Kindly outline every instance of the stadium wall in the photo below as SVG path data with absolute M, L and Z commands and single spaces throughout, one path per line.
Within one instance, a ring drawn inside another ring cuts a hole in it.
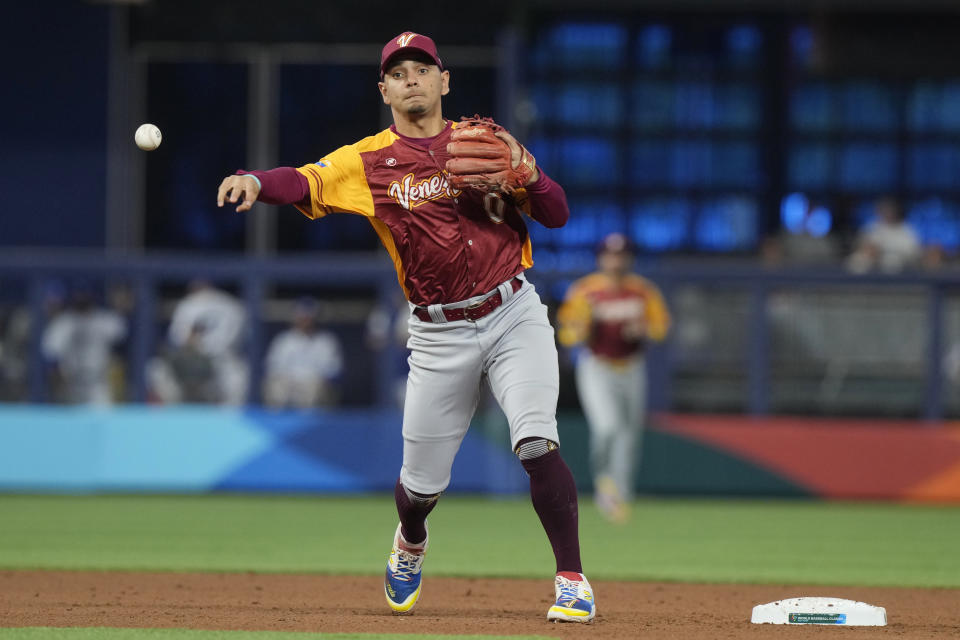
M 394 410 L 374 411 L 282 412 L 259 409 L 226 409 L 215 407 L 122 407 L 102 409 L 10 405 L 0 408 L 0 492 L 301 492 L 352 493 L 392 490 L 401 464 L 400 414 Z M 934 428 L 917 422 L 897 422 L 663 414 L 655 417 L 645 435 L 637 490 L 649 494 L 821 497 L 831 499 L 878 499 L 924 501 L 960 501 L 960 425 L 944 423 Z M 527 492 L 526 476 L 510 451 L 502 413 L 481 410 L 455 462 L 451 492 L 519 494 Z M 563 451 L 582 489 L 591 490 L 586 427 L 579 413 L 562 413 L 559 418 Z

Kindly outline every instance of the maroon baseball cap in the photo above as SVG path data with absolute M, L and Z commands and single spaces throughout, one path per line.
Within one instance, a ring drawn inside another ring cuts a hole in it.
M 443 71 L 443 66 L 434 42 L 430 37 L 407 31 L 393 38 L 386 43 L 382 50 L 380 68 L 380 78 L 384 76 L 387 66 L 391 59 L 402 53 L 418 52 L 424 54 L 434 61 L 439 68 Z

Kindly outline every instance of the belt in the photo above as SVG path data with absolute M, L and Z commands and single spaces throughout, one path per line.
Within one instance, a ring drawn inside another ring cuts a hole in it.
M 463 320 L 473 322 L 489 314 L 504 303 L 499 288 L 484 299 L 464 307 L 454 308 L 443 308 L 442 311 L 447 321 L 451 322 Z M 425 322 L 434 322 L 425 307 L 417 307 L 412 311 L 416 317 Z M 518 278 L 513 278 L 510 283 L 514 293 L 518 291 L 523 285 L 523 281 Z

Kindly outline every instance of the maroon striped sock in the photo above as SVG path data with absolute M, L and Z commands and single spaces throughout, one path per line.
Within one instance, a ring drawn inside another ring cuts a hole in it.
M 582 573 L 578 532 L 578 511 L 576 487 L 573 476 L 556 448 L 543 455 L 521 461 L 530 478 L 531 499 L 553 549 L 557 565 L 557 572 L 564 571 Z
M 439 496 L 425 496 L 411 492 L 413 501 L 407 491 L 398 479 L 395 486 L 395 499 L 401 526 L 401 533 L 406 541 L 412 544 L 420 544 L 426 539 L 427 533 L 425 524 L 427 516 L 435 506 Z

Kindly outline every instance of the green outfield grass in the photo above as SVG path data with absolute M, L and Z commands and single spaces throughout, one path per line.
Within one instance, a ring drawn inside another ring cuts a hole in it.
M 581 536 L 585 570 L 592 579 L 835 584 L 960 587 L 960 507 L 803 501 L 648 499 L 636 503 L 630 524 L 613 527 L 599 518 L 588 499 L 581 504 Z M 267 496 L 46 496 L 0 495 L 0 568 L 308 572 L 380 575 L 397 521 L 391 495 L 352 498 Z M 447 496 L 431 516 L 430 575 L 533 577 L 552 576 L 553 560 L 544 534 L 527 499 L 460 498 Z
M 453 636 L 449 635 L 371 634 L 334 634 L 291 632 L 213 631 L 174 629 L 128 629 L 106 628 L 63 628 L 38 627 L 34 628 L 0 628 L 0 638 L 7 640 L 201 640 L 377 640 L 410 640 L 427 637 L 431 640 L 490 640 L 491 636 L 465 635 Z M 540 640 L 543 636 L 497 636 L 498 640 Z

